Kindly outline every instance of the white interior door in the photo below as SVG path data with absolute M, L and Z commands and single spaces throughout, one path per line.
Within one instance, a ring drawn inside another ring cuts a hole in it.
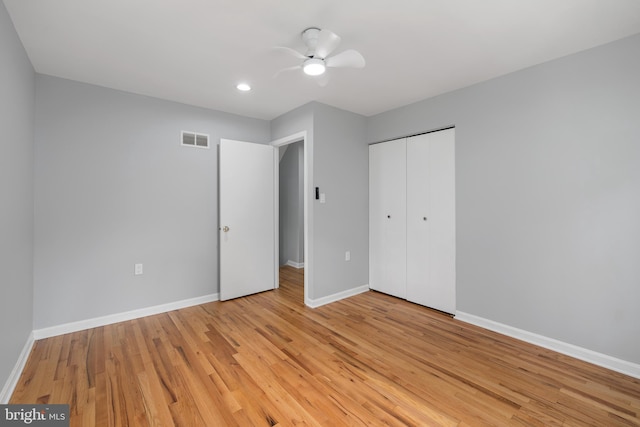
M 407 145 L 407 300 L 450 313 L 455 313 L 456 304 L 455 233 L 455 129 L 448 129 L 443 131 L 435 132 L 408 138 Z
M 406 143 L 404 139 L 369 145 L 370 201 L 370 257 L 369 282 L 370 288 L 382 292 L 401 298 L 406 298 Z
M 219 204 L 220 282 L 220 300 L 227 300 L 276 288 L 275 276 L 276 255 L 275 232 L 275 160 L 276 152 L 273 146 L 237 141 L 221 140 L 219 148 Z

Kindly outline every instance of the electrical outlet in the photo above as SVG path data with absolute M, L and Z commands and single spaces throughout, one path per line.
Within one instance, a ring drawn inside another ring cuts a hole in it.
M 345 254 L 345 261 L 350 261 L 351 257 L 350 251 L 346 251 Z
M 143 264 L 135 264 L 134 267 L 134 275 L 142 275 L 143 273 Z

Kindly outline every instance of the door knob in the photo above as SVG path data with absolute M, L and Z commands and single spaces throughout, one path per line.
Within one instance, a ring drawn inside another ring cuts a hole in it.
M 225 232 L 228 232 L 229 231 L 229 227 L 228 226 L 225 226 L 221 229 Z

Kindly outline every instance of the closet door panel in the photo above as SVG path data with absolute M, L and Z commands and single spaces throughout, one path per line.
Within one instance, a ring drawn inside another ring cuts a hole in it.
M 406 140 L 402 139 L 369 146 L 369 152 L 370 238 L 370 284 L 370 288 L 382 292 L 406 299 Z
M 407 145 L 407 275 L 407 300 L 426 305 L 431 298 L 430 283 L 429 279 L 431 268 L 429 233 L 432 221 L 429 202 L 430 184 L 428 162 L 430 154 L 427 134 L 409 138 Z
M 430 255 L 432 267 L 430 277 L 435 295 L 433 307 L 442 311 L 455 314 L 456 304 L 456 267 L 455 196 L 455 129 L 446 130 L 429 134 L 431 156 L 428 164 L 431 172 L 432 190 L 430 194 L 431 214 L 433 218 L 433 227 L 430 231 Z
M 455 268 L 455 129 L 450 129 L 413 137 L 407 140 L 407 299 L 411 301 L 449 313 L 455 313 L 455 291 L 456 287 Z

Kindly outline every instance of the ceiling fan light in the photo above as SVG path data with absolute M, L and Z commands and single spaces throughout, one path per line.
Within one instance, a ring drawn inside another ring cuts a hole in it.
M 326 69 L 323 59 L 314 58 L 310 58 L 305 61 L 303 66 L 303 70 L 305 74 L 312 76 L 316 76 L 320 75 L 324 73 Z

